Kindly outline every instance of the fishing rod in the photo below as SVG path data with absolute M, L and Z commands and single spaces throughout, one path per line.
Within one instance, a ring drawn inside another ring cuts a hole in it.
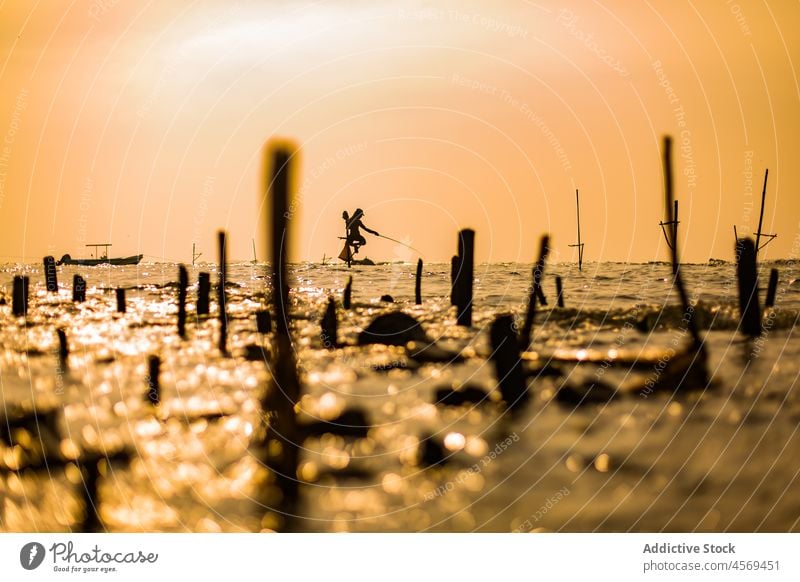
M 396 239 L 384 235 L 376 234 L 377 237 L 386 239 L 399 244 L 406 247 L 415 252 L 421 255 L 421 251 L 420 251 L 412 246 Z M 337 237 L 341 240 L 347 240 L 347 237 Z
M 378 234 L 377 237 L 386 239 L 399 244 L 408 248 L 421 255 L 421 251 L 420 251 L 412 246 L 396 239 L 383 235 Z

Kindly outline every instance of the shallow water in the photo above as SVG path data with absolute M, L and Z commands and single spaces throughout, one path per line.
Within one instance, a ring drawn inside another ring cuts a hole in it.
M 530 401 L 512 413 L 498 401 L 487 330 L 498 312 L 524 316 L 532 265 L 508 264 L 476 265 L 474 327 L 458 328 L 449 299 L 449 264 L 425 265 L 422 306 L 413 305 L 415 265 L 397 263 L 362 268 L 300 263 L 292 268 L 292 334 L 303 391 L 296 408 L 301 422 L 334 418 L 344 410 L 362 409 L 371 426 L 365 439 L 323 434 L 303 440 L 296 475 L 300 482 L 297 507 L 291 516 L 259 448 L 266 414 L 261 405 L 271 385 L 270 363 L 243 358 L 247 345 L 273 349 L 272 338 L 257 334 L 253 312 L 267 306 L 267 266 L 235 263 L 229 267 L 229 358 L 217 351 L 217 318 L 198 321 L 193 315 L 196 284 L 189 290 L 188 340 L 181 341 L 176 332 L 177 265 L 160 263 L 126 267 L 59 267 L 59 294 L 46 293 L 40 266 L 2 265 L 0 390 L 9 417 L 37 410 L 55 410 L 56 426 L 20 429 L 16 447 L 0 446 L 0 531 L 62 531 L 81 527 L 83 474 L 62 458 L 127 450 L 131 459 L 101 466 L 99 513 L 106 528 L 115 531 L 255 531 L 281 529 L 300 531 L 649 531 L 800 530 L 800 495 L 796 494 L 800 454 L 798 379 L 800 288 L 796 263 L 763 265 L 762 285 L 772 265 L 781 271 L 775 310 L 767 310 L 764 336 L 748 342 L 737 332 L 736 282 L 733 264 L 687 265 L 683 271 L 709 353 L 710 387 L 676 385 L 652 394 L 639 388 L 652 369 L 613 364 L 614 355 L 659 354 L 688 340 L 668 264 L 586 264 L 581 274 L 573 264 L 548 265 L 544 287 L 550 304 L 537 313 L 531 364 L 556 356 L 583 362 L 562 364 L 562 377 L 540 376 L 529 380 Z M 418 318 L 442 347 L 465 356 L 462 362 L 416 363 L 400 347 L 355 347 L 357 334 L 377 315 L 398 308 Z M 609 403 L 571 406 L 553 399 L 560 386 L 595 381 L 632 390 Z M 339 340 L 348 346 L 330 351 L 321 344 L 319 322 L 329 295 L 339 298 L 350 274 L 353 278 L 353 310 L 339 310 Z M 487 391 L 487 400 L 479 405 L 445 406 L 435 400 L 436 389 L 468 385 Z M 31 303 L 27 321 L 11 317 L 11 278 L 18 273 L 31 276 Z M 146 401 L 147 356 L 161 356 L 161 403 L 156 409 Z M 57 327 L 65 328 L 71 347 L 69 370 L 60 373 L 55 355 Z M 87 302 L 73 306 L 70 286 L 74 272 L 87 279 Z M 563 276 L 566 308 L 555 308 L 554 274 Z M 127 314 L 116 314 L 115 286 L 127 287 Z M 421 450 L 441 449 L 442 462 L 430 467 L 420 461 Z M 213 264 L 190 269 L 190 282 L 203 270 L 215 272 Z M 45 466 L 36 455 L 41 448 L 49 461 Z M 378 301 L 387 292 L 395 304 Z

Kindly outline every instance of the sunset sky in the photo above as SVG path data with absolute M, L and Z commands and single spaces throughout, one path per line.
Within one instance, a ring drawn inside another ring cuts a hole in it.
M 668 257 L 657 222 L 663 218 L 660 140 L 665 132 L 675 136 L 676 195 L 681 204 L 682 257 L 690 262 L 733 257 L 733 224 L 748 234 L 756 229 L 764 168 L 770 168 L 764 230 L 780 235 L 768 248 L 767 258 L 800 256 L 800 36 L 800 3 L 793 1 L 743 2 L 625 1 L 388 2 L 359 0 L 238 2 L 97 0 L 0 0 L 0 261 L 38 261 L 44 254 L 84 256 L 86 243 L 111 242 L 113 253 L 190 262 L 192 242 L 213 260 L 215 231 L 223 227 L 231 233 L 231 258 L 251 259 L 251 239 L 258 238 L 259 259 L 267 258 L 259 210 L 264 143 L 272 137 L 292 138 L 300 146 L 294 260 L 316 260 L 339 253 L 343 210 L 365 209 L 367 226 L 415 246 L 426 261 L 446 260 L 454 253 L 458 228 L 474 227 L 478 261 L 533 261 L 540 234 L 551 233 L 556 261 L 575 258 L 575 188 L 580 188 L 585 260 L 649 261 Z M 369 237 L 365 254 L 376 260 L 416 259 L 394 243 Z

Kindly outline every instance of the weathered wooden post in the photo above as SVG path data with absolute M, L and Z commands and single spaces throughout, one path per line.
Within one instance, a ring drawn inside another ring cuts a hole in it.
M 226 295 L 227 273 L 226 248 L 226 233 L 222 230 L 218 232 L 218 252 L 219 262 L 218 293 L 219 318 L 220 330 L 218 348 L 223 354 L 227 353 L 227 318 Z
M 673 235 L 672 242 L 673 246 L 677 246 L 678 236 L 679 214 L 679 202 L 677 199 L 673 201 L 673 214 L 672 218 L 673 224 Z
M 182 339 L 186 339 L 186 305 L 188 282 L 188 271 L 184 265 L 179 265 L 179 278 L 178 301 L 178 334 Z
M 75 274 L 73 277 L 73 302 L 81 303 L 85 301 L 86 295 L 86 282 L 81 275 Z
M 768 169 L 765 169 L 764 181 L 763 186 L 761 204 L 758 227 L 756 234 L 755 248 L 756 250 L 756 262 L 757 260 L 759 251 L 777 237 L 777 234 L 770 234 L 762 232 L 763 219 L 768 177 Z M 762 236 L 767 238 L 767 240 L 762 246 L 761 241 Z
M 557 298 L 557 306 L 562 309 L 564 306 L 563 290 L 562 283 L 562 279 L 560 276 L 556 276 L 555 278 Z
M 456 279 L 457 297 L 456 295 L 457 321 L 457 325 L 470 327 L 472 323 L 473 284 L 474 272 L 474 230 L 470 229 L 462 229 L 459 234 L 458 248 L 459 266 Z
M 755 337 L 761 334 L 761 312 L 759 304 L 756 256 L 756 248 L 752 239 L 744 238 L 737 241 L 736 255 L 737 259 L 737 275 L 739 296 L 740 316 L 739 328 L 742 333 L 751 337 Z
M 536 296 L 537 300 L 541 306 L 546 306 L 548 305 L 547 300 L 544 294 L 542 286 L 541 285 L 535 289 Z
M 208 272 L 199 272 L 197 297 L 196 312 L 198 316 L 203 315 L 208 315 L 210 311 L 209 298 L 211 288 L 210 275 Z
M 46 287 L 47 291 L 51 293 L 58 293 L 57 273 L 56 262 L 53 256 L 45 256 L 43 260 L 44 271 Z
M 56 330 L 59 343 L 58 355 L 59 369 L 60 371 L 64 371 L 68 369 L 68 363 L 69 349 L 66 334 L 63 329 L 60 328 Z
M 779 271 L 773 267 L 770 272 L 770 276 L 768 286 L 767 294 L 765 303 L 765 307 L 769 308 L 774 307 L 778 281 Z
M 502 397 L 508 406 L 512 407 L 523 403 L 527 398 L 527 388 L 520 358 L 520 344 L 514 329 L 514 318 L 509 315 L 500 315 L 494 321 L 490 330 L 490 340 L 493 352 L 491 358 L 494 364 L 496 376 Z
M 417 263 L 415 285 L 415 305 L 422 305 L 421 288 L 421 283 L 423 267 L 423 262 L 421 258 L 419 258 Z
M 22 317 L 27 315 L 28 308 L 29 286 L 29 276 L 14 276 L 13 283 L 12 313 L 16 317 Z
M 117 313 L 126 313 L 126 293 L 124 288 L 116 288 L 116 293 Z
M 352 276 L 350 276 L 347 283 L 343 293 L 343 305 L 344 309 L 351 309 L 352 285 L 353 281 Z
M 544 235 L 541 240 L 540 245 L 539 257 L 533 269 L 531 286 L 527 312 L 520 339 L 520 346 L 522 350 L 526 350 L 530 347 L 533 324 L 535 317 L 538 290 L 541 286 L 546 262 L 549 252 L 549 235 Z
M 156 355 L 150 355 L 148 358 L 148 367 L 147 384 L 148 390 L 147 395 L 147 399 L 153 406 L 157 406 L 160 402 L 160 358 Z

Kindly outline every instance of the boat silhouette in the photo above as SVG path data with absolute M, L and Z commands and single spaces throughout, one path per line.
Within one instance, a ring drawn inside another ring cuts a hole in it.
M 87 247 L 95 247 L 94 257 L 82 259 L 74 259 L 68 254 L 64 254 L 61 259 L 56 263 L 59 265 L 70 265 L 95 266 L 104 264 L 117 265 L 137 265 L 143 258 L 142 254 L 135 255 L 124 257 L 108 257 L 108 247 L 113 246 L 109 243 L 101 244 L 88 244 Z M 103 247 L 102 255 L 99 251 L 100 247 Z

